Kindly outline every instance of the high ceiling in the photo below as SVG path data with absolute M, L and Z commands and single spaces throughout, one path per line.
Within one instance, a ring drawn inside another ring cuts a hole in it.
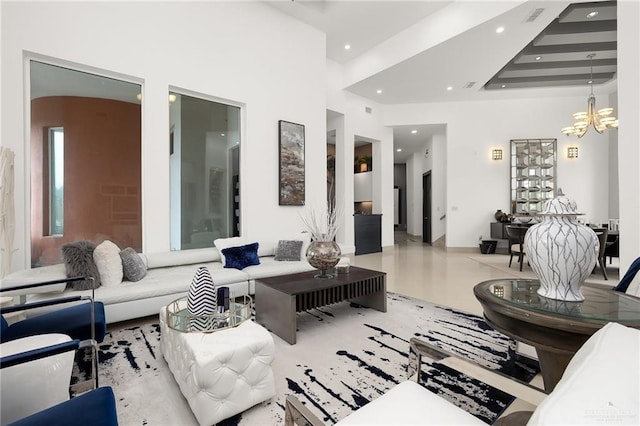
M 326 53 L 328 59 L 342 65 L 344 72 L 344 89 L 382 104 L 390 104 L 587 95 L 591 61 L 586 56 L 593 53 L 593 82 L 596 95 L 616 91 L 616 3 L 592 1 L 573 4 L 563 0 L 433 1 L 361 1 L 339 0 L 305 1 L 267 1 L 268 5 L 326 33 Z M 444 132 L 445 125 L 421 126 L 394 129 L 394 145 L 403 151 L 395 153 L 395 162 L 402 162 L 422 146 L 431 135 Z M 43 96 L 53 91 L 77 90 L 77 75 L 73 86 L 68 84 L 69 73 L 52 71 L 46 67 L 35 68 L 32 96 Z M 117 80 L 91 76 L 96 84 L 90 84 L 99 96 L 113 97 L 130 102 L 140 102 L 133 97 L 141 92 L 138 85 L 128 84 L 112 87 Z M 495 31 L 500 27 L 505 30 L 500 33 Z
M 266 2 L 272 6 L 326 33 L 327 58 L 343 65 L 345 76 L 345 89 L 383 104 L 394 104 L 560 96 L 587 95 L 591 62 L 586 56 L 594 52 L 593 79 L 595 93 L 610 93 L 616 89 L 616 3 L 588 1 L 574 4 L 568 1 L 517 1 L 513 0 L 495 1 L 311 1 L 297 0 L 286 2 Z M 395 154 L 395 162 L 402 162 L 434 132 L 442 132 L 445 126 L 416 126 L 394 129 L 394 145 L 403 151 Z
M 591 81 L 595 84 L 606 83 L 615 77 L 617 66 L 617 34 L 616 1 L 608 2 L 571 4 L 492 78 L 483 86 L 488 90 L 501 90 L 505 88 L 516 88 L 585 85 Z M 593 76 L 591 76 L 591 65 L 593 65 Z

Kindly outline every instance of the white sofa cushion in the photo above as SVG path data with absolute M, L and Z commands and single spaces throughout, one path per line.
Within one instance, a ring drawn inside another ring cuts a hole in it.
M 144 279 L 137 282 L 124 281 L 116 286 L 106 287 L 101 287 L 95 290 L 95 299 L 101 301 L 107 305 L 174 294 L 177 298 L 185 295 L 188 291 L 195 273 L 199 266 L 207 266 L 211 271 L 216 287 L 237 283 L 246 283 L 248 292 L 248 275 L 240 271 L 233 269 L 224 269 L 218 261 L 212 263 L 188 265 L 149 269 Z M 90 295 L 91 291 L 77 291 L 67 290 L 68 295 Z M 28 300 L 33 301 L 49 298 L 50 295 L 35 295 Z
M 217 261 L 221 259 L 220 254 L 215 248 L 202 248 L 200 249 L 196 249 L 164 252 L 152 253 L 145 253 L 148 268 L 161 268 L 174 266 L 213 262 Z
M 538 406 L 528 424 L 537 425 L 577 424 L 581 425 L 622 424 L 640 425 L 640 330 L 623 326 L 617 323 L 609 323 L 595 333 L 587 341 L 575 354 L 552 393 Z
M 308 271 L 315 269 L 303 258 L 299 261 L 276 261 L 274 256 L 269 256 L 267 257 L 260 257 L 261 264 L 244 268 L 243 270 L 251 280 L 290 274 Z
M 0 288 L 5 288 L 68 278 L 67 277 L 64 263 L 54 265 L 17 271 L 10 274 L 0 280 Z M 51 293 L 60 293 L 64 291 L 66 287 L 66 283 L 52 285 L 28 289 L 2 293 L 3 296 L 12 296 L 20 294 Z
M 414 425 L 427 424 L 438 425 L 486 425 L 484 422 L 439 396 L 433 393 L 415 382 L 407 380 L 401 383 L 379 397 L 335 424 L 340 426 L 359 425 Z

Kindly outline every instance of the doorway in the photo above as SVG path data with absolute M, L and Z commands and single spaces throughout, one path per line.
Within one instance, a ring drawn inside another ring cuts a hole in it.
M 431 212 L 432 194 L 431 185 L 432 187 L 431 174 L 431 170 L 423 175 L 423 185 L 422 189 L 423 193 L 423 208 L 422 212 L 423 214 L 423 242 L 431 244 L 432 240 Z

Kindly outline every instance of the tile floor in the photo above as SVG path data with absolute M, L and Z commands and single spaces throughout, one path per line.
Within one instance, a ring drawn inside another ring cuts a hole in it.
M 525 262 L 522 273 L 515 257 L 509 269 L 509 254 L 480 254 L 479 250 L 469 249 L 462 252 L 429 245 L 422 242 L 420 237 L 410 236 L 403 232 L 396 232 L 394 248 L 385 248 L 384 252 L 356 256 L 350 255 L 351 263 L 357 266 L 385 271 L 387 275 L 387 290 L 410 296 L 433 303 L 448 306 L 479 315 L 483 314 L 481 306 L 473 294 L 473 287 L 478 283 L 485 280 L 510 277 L 537 278 L 532 270 Z M 607 263 L 607 272 L 609 280 L 605 282 L 599 268 L 586 281 L 614 286 L 619 280 L 618 259 L 614 258 L 612 264 Z

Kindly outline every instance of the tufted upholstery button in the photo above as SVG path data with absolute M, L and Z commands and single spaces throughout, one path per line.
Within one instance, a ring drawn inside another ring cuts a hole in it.
M 203 425 L 211 425 L 221 421 L 275 396 L 275 384 L 271 364 L 274 358 L 275 346 L 271 334 L 261 326 L 251 321 L 247 321 L 234 328 L 212 333 L 182 333 L 169 328 L 164 321 L 165 316 L 163 307 L 160 314 L 161 336 L 161 351 L 181 390 L 199 423 Z

